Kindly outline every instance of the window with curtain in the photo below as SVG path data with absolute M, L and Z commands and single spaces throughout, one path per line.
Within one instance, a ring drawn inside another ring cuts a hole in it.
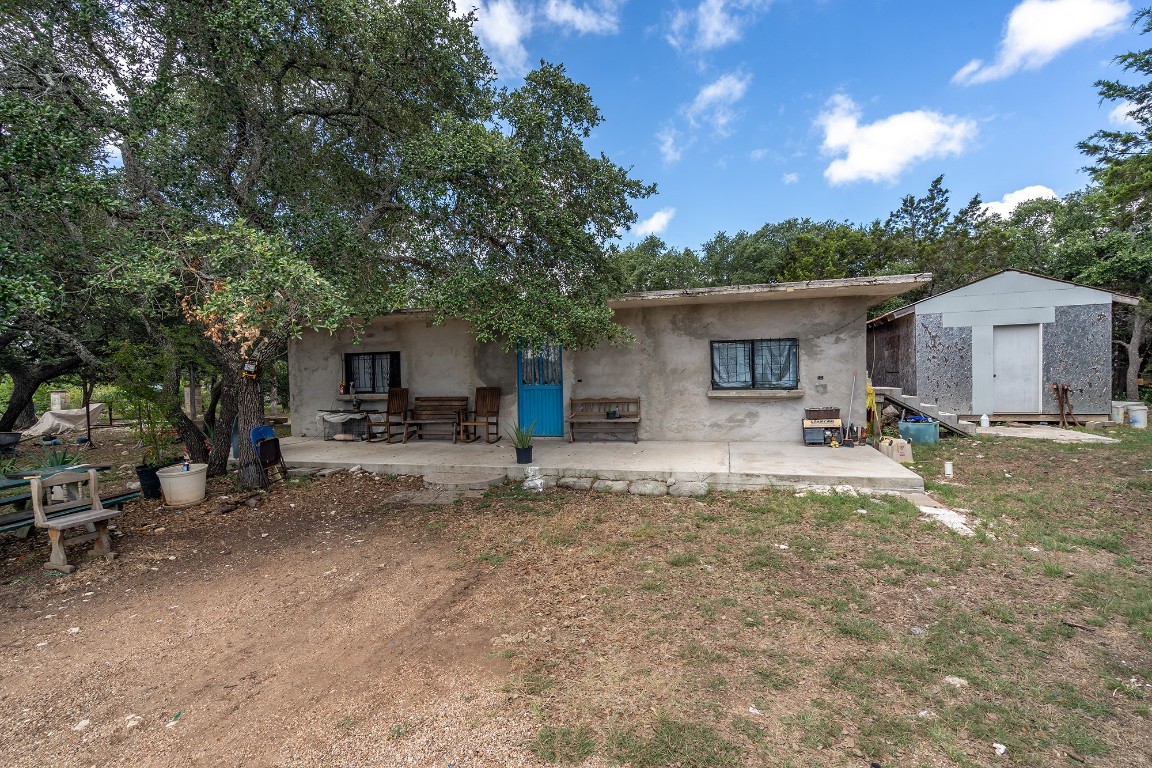
M 383 352 L 381 353 L 350 353 L 345 355 L 345 379 L 357 393 L 387 393 L 390 387 L 400 386 L 400 352 Z
M 712 388 L 719 390 L 746 389 L 773 389 L 786 390 L 798 388 L 798 339 L 762 339 L 752 340 L 712 341 L 711 349 Z

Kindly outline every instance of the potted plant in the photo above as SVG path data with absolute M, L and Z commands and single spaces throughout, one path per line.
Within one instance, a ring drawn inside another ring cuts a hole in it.
M 173 463 L 174 459 L 171 455 L 165 430 L 166 425 L 156 404 L 147 400 L 141 400 L 136 403 L 137 420 L 134 430 L 141 449 L 141 462 L 135 469 L 141 485 L 141 493 L 145 499 L 161 499 L 161 486 L 157 474 L 158 470 Z
M 509 424 L 511 430 L 509 434 L 510 439 L 516 451 L 516 459 L 518 464 L 530 464 L 532 461 L 532 441 L 534 434 L 534 430 L 535 422 L 534 421 L 525 428 L 515 424 Z

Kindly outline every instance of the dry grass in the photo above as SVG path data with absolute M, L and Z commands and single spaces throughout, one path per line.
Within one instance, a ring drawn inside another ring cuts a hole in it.
M 866 760 L 907 765 L 1048 765 L 1062 755 L 1106 765 L 1139 765 L 1152 750 L 1147 725 L 1152 694 L 1152 564 L 1148 559 L 1152 440 L 1129 432 L 1121 446 L 1069 446 L 1027 441 L 965 440 L 919 451 L 920 469 L 934 479 L 947 458 L 959 467 L 955 483 L 931 485 L 981 521 L 979 536 L 964 539 L 922 519 L 903 499 L 758 493 L 695 500 L 623 498 L 560 492 L 537 498 L 511 486 L 461 510 L 472 522 L 461 543 L 467 552 L 499 552 L 510 604 L 521 608 L 508 622 L 530 628 L 535 639 L 515 648 L 514 666 L 548 681 L 529 705 L 544 727 L 581 729 L 602 754 L 639 765 L 659 763 L 652 741 L 671 722 L 705 731 L 712 747 L 679 759 L 693 765 L 757 765 L 841 765 Z M 633 750 L 620 751 L 620 729 L 633 736 Z M 943 681 L 946 676 L 961 676 L 969 684 L 959 689 Z M 1007 753 L 997 758 L 992 744 L 1003 744 Z
M 563 491 L 534 496 L 511 484 L 447 508 L 397 507 L 385 499 L 415 482 L 343 475 L 275 490 L 259 510 L 206 515 L 161 513 L 142 505 L 128 510 L 116 564 L 84 566 L 74 580 L 49 579 L 38 572 L 42 542 L 4 540 L 1 601 L 13 618 L 2 640 L 31 660 L 26 638 L 46 625 L 29 606 L 82 605 L 85 588 L 137 596 L 112 608 L 165 616 L 173 593 L 215 633 L 181 649 L 180 666 L 155 668 L 155 679 L 121 682 L 117 697 L 183 685 L 203 700 L 187 731 L 202 740 L 226 725 L 208 720 L 205 708 L 234 694 L 233 671 L 217 665 L 248 658 L 211 640 L 237 631 L 285 681 L 272 694 L 251 693 L 244 711 L 275 713 L 298 698 L 336 725 L 293 748 L 375 754 L 360 765 L 404 764 L 401 758 L 435 743 L 440 720 L 415 714 L 403 701 L 437 700 L 444 679 L 476 731 L 509 751 L 478 765 L 569 763 L 646 766 L 952 766 L 1145 765 L 1152 748 L 1152 567 L 1148 513 L 1152 500 L 1152 435 L 1126 431 L 1122 445 L 1063 446 L 1030 441 L 954 440 L 916 453 L 932 491 L 980 520 L 977 537 L 963 538 L 926 521 L 903 499 L 762 492 L 693 499 L 647 498 Z M 308 640 L 351 678 L 372 669 L 372 677 L 310 699 L 313 663 L 279 638 L 313 615 Z M 206 759 L 229 765 L 243 758 L 277 765 L 283 734 L 243 731 L 243 755 L 228 740 L 202 747 Z M 413 561 L 386 589 L 380 576 L 312 593 L 331 573 L 328 557 L 351 558 L 353 573 Z M 143 623 L 144 631 L 119 633 L 116 648 L 123 658 L 150 658 L 167 624 Z M 251 624 L 212 607 L 220 593 L 236 606 L 256 605 L 279 622 Z M 50 693 L 59 701 L 109 695 L 89 688 L 81 670 Z M 141 756 L 122 740 L 82 753 L 93 761 Z M 211 663 L 222 685 L 201 685 L 195 670 Z M 10 677 L 33 697 L 45 681 Z M 946 485 L 940 474 L 945 459 L 954 461 L 958 476 Z M 392 675 L 375 672 L 402 647 Z M 237 579 L 241 566 L 265 574 L 259 579 Z M 461 647 L 446 628 L 469 628 Z M 97 645 L 75 649 L 105 659 Z M 264 587 L 275 576 L 283 591 Z

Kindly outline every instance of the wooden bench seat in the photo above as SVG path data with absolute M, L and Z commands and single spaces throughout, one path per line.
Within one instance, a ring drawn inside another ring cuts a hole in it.
M 571 398 L 568 418 L 570 441 L 575 442 L 577 434 L 584 435 L 617 434 L 631 435 L 633 443 L 638 442 L 638 429 L 641 418 L 640 399 L 627 397 L 609 397 L 607 398 Z M 612 418 L 608 416 L 610 412 L 618 413 L 618 417 Z
M 93 541 L 92 555 L 102 555 L 109 560 L 114 557 L 108 532 L 108 520 L 121 514 L 120 510 L 103 507 L 99 495 L 96 469 L 90 469 L 86 474 L 75 472 L 62 472 L 46 478 L 31 478 L 31 488 L 35 527 L 47 529 L 52 548 L 49 561 L 43 565 L 45 569 L 70 573 L 76 568 L 67 561 L 65 545 Z M 94 525 L 94 531 L 63 539 L 62 532 L 70 528 Z M 68 490 L 69 500 L 52 502 L 52 490 L 58 486 Z
M 404 421 L 404 435 L 403 442 L 407 443 L 410 436 L 414 433 L 420 440 L 427 434 L 451 437 L 454 443 L 458 440 L 459 423 L 464 419 L 469 409 L 469 397 L 445 396 L 414 397 L 414 407 L 407 412 Z M 447 427 L 447 432 L 436 431 L 428 432 L 429 427 Z
M 18 511 L 0 516 L 0 533 L 19 532 L 21 539 L 34 524 L 33 510 L 28 510 Z M 122 510 L 124 504 L 140 497 L 140 491 L 131 491 L 119 494 L 100 496 L 101 507 Z M 90 508 L 90 503 L 86 501 L 66 508 L 56 510 L 46 516 L 50 519 Z M 26 494 L 30 499 L 32 494 Z

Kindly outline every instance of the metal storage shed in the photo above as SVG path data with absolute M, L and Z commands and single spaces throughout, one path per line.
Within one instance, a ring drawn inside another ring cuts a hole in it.
M 899 388 L 905 393 L 966 418 L 986 414 L 999 417 L 1035 418 L 1058 413 L 1059 409 L 1051 388 L 1052 383 L 1071 386 L 1073 406 L 1078 416 L 1109 414 L 1112 391 L 1112 304 L 1138 304 L 1137 298 L 1017 270 L 1005 271 L 901 308 L 871 320 L 868 325 L 868 365 L 874 386 Z

